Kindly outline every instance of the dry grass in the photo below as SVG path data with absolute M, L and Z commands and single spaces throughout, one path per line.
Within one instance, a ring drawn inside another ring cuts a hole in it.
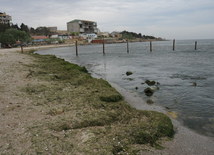
M 139 111 L 129 106 L 123 99 L 121 95 L 104 80 L 92 78 L 85 68 L 77 65 L 66 62 L 53 56 L 43 56 L 35 54 L 31 54 L 36 60 L 33 65 L 28 65 L 29 71 L 29 76 L 26 78 L 34 78 L 38 80 L 40 84 L 34 85 L 29 85 L 26 87 L 21 89 L 26 95 L 34 101 L 35 106 L 39 106 L 50 118 L 37 122 L 27 128 L 31 135 L 31 145 L 29 154 L 95 154 L 126 154 L 124 153 L 135 154 L 143 150 L 145 145 L 156 146 L 160 146 L 158 140 L 164 137 L 172 137 L 174 133 L 172 122 L 168 117 L 161 113 L 149 111 Z

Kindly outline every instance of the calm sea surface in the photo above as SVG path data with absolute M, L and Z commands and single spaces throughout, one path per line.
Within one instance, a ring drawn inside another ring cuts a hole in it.
M 198 49 L 194 50 L 194 40 L 186 40 L 184 41 L 176 41 L 175 51 L 172 50 L 172 41 L 153 42 L 153 52 L 149 51 L 149 42 L 129 43 L 130 53 L 127 54 L 126 43 L 116 44 L 106 44 L 105 57 L 102 53 L 102 45 L 93 45 L 79 46 L 79 57 L 75 57 L 75 47 L 67 47 L 38 51 L 39 54 L 51 54 L 69 61 L 87 67 L 94 77 L 102 78 L 114 83 L 127 90 L 137 92 L 145 100 L 152 99 L 155 105 L 159 105 L 165 107 L 169 110 L 178 113 L 178 120 L 184 125 L 204 135 L 210 136 L 214 137 L 214 40 L 198 40 Z M 143 92 L 147 85 L 143 84 L 147 79 L 156 81 L 160 83 L 160 89 L 154 93 L 153 97 L 147 97 Z M 129 76 L 126 75 L 127 70 L 133 72 L 133 74 Z M 194 82 L 198 86 L 193 86 Z

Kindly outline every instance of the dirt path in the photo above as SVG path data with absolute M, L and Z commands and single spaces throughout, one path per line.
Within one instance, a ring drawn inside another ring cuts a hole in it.
M 31 108 L 33 107 L 28 105 L 31 104 L 31 99 L 23 97 L 19 89 L 23 87 L 29 83 L 35 82 L 25 77 L 30 73 L 27 69 L 23 66 L 32 62 L 32 58 L 22 54 L 15 52 L 17 50 L 11 49 L 7 50 L 0 50 L 0 116 L 1 114 L 0 121 L 0 150 L 1 154 L 9 154 L 8 150 L 11 150 L 11 147 L 16 150 L 20 149 L 25 150 L 30 146 L 30 143 L 27 132 L 26 125 L 27 124 L 33 123 L 34 120 L 39 120 L 43 117 L 41 112 L 37 109 Z

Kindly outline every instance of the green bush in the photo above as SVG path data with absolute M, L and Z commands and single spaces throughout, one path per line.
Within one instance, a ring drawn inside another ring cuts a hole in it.
M 100 99 L 101 101 L 108 102 L 117 102 L 123 99 L 124 98 L 120 95 L 112 95 L 110 96 L 101 96 Z

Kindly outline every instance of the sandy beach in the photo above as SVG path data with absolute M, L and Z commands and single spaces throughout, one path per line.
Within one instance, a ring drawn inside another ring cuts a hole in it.
M 22 65 L 28 65 L 32 63 L 32 58 L 27 55 L 21 54 L 19 48 L 12 49 L 0 49 L 0 93 L 0 110 L 1 114 L 0 123 L 0 134 L 2 138 L 0 141 L 0 146 L 4 146 L 6 150 L 9 146 L 9 142 L 15 145 L 17 149 L 24 147 L 29 147 L 25 145 L 27 142 L 27 137 L 30 135 L 23 135 L 23 144 L 17 144 L 14 136 L 22 134 L 27 129 L 24 129 L 24 124 L 28 123 L 29 125 L 34 119 L 39 120 L 44 118 L 48 119 L 48 116 L 44 115 L 41 110 L 29 109 L 29 104 L 31 101 L 25 98 L 19 98 L 16 96 L 19 87 L 28 85 L 29 84 L 38 82 L 31 79 L 24 78 L 29 74 L 29 71 L 22 68 Z M 176 120 L 172 119 L 176 133 L 174 139 L 171 141 L 167 141 L 162 145 L 166 148 L 162 150 L 151 149 L 149 152 L 142 152 L 142 154 L 151 154 L 174 155 L 210 155 L 214 154 L 214 139 L 212 138 L 200 135 L 184 127 Z M 125 98 L 129 104 L 137 109 L 144 110 L 152 110 L 167 113 L 163 108 L 157 106 L 155 107 L 146 105 L 142 99 L 135 94 L 128 92 L 114 84 L 112 84 Z M 69 45 L 54 46 L 56 45 L 49 45 L 51 46 L 34 47 L 30 47 L 24 48 L 28 50 L 33 49 L 49 48 L 67 46 Z M 8 146 L 1 143 L 7 143 L 8 141 Z M 32 117 L 34 116 L 40 116 L 38 117 Z

